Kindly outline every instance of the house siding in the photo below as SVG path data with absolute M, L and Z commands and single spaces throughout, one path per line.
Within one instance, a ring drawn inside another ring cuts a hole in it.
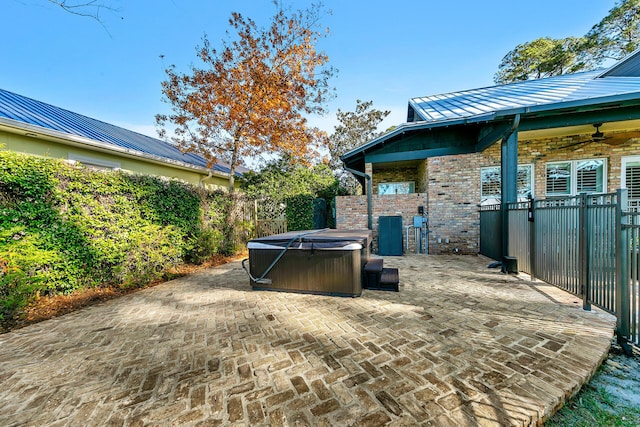
M 220 177 L 213 176 L 209 178 L 204 174 L 166 165 L 139 160 L 128 157 L 73 146 L 48 140 L 44 140 L 12 133 L 0 131 L 0 149 L 4 149 L 39 156 L 66 160 L 75 155 L 118 164 L 119 169 L 130 172 L 151 175 L 162 176 L 181 180 L 194 185 L 199 185 L 201 179 L 206 178 L 204 183 L 208 188 L 226 190 L 228 186 L 228 180 Z

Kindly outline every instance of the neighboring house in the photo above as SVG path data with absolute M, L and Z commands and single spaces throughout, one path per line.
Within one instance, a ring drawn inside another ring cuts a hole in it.
M 119 169 L 136 173 L 174 178 L 209 188 L 228 189 L 230 169 L 227 164 L 219 163 L 209 167 L 206 160 L 201 156 L 191 153 L 184 154 L 177 148 L 167 142 L 91 118 L 7 91 L 0 89 L 0 145 L 9 150 L 37 155 L 63 159 L 89 167 L 104 169 Z M 240 168 L 236 171 L 236 176 L 240 176 L 248 169 Z
M 367 226 L 367 212 L 369 204 L 375 232 L 378 217 L 384 215 L 403 215 L 403 226 L 411 226 L 420 206 L 428 216 L 429 234 L 428 243 L 429 253 L 477 253 L 479 249 L 479 204 L 501 203 L 503 179 L 505 183 L 505 203 L 532 196 L 539 198 L 574 195 L 582 192 L 593 193 L 612 192 L 619 188 L 627 188 L 631 209 L 640 208 L 640 52 L 634 53 L 607 69 L 410 99 L 408 110 L 408 122 L 342 156 L 345 166 L 355 174 L 367 192 L 367 180 L 371 177 L 371 203 L 364 196 L 342 197 L 336 201 L 336 222 L 338 228 L 362 228 Z M 414 252 L 413 233 L 409 232 L 409 251 Z

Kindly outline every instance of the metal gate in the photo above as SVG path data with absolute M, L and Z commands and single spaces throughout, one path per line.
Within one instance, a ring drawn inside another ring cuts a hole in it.
M 481 206 L 480 211 L 480 253 L 492 259 L 501 260 L 502 242 L 501 238 L 502 234 L 501 213 L 501 206 L 498 204 L 489 205 Z

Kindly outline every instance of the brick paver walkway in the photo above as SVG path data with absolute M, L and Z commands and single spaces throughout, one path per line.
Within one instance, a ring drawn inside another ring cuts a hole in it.
M 584 312 L 578 299 L 547 285 L 529 283 L 486 268 L 487 259 L 479 257 L 411 256 L 385 258 L 385 265 L 400 267 L 400 292 L 365 291 L 360 299 L 253 291 L 238 261 L 0 336 L 0 426 L 241 425 L 398 426 L 431 425 L 529 425 L 543 419 L 586 381 L 606 354 L 614 326 L 614 318 L 600 311 Z

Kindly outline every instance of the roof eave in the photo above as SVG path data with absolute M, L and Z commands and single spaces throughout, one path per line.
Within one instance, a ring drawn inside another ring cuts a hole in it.
M 640 97 L 640 92 L 630 92 L 626 93 L 594 98 L 580 100 L 559 102 L 551 104 L 543 104 L 516 108 L 469 116 L 462 118 L 449 119 L 436 121 L 421 121 L 401 124 L 396 129 L 346 153 L 341 156 L 341 160 L 346 161 L 358 154 L 365 151 L 390 138 L 402 133 L 409 131 L 421 130 L 458 125 L 487 122 L 512 117 L 518 114 L 522 115 L 555 111 L 588 106 L 595 106 L 633 100 L 638 100 Z
M 495 112 L 495 118 L 498 119 L 514 116 L 516 114 L 527 114 L 547 112 L 590 106 L 596 107 L 605 104 L 609 104 L 634 100 L 638 101 L 640 98 L 640 91 L 629 92 L 618 94 L 571 101 L 564 101 L 548 104 L 542 104 L 523 107 L 519 107 L 511 109 L 500 110 Z
M 443 120 L 439 121 L 422 121 L 399 124 L 393 131 L 382 135 L 373 140 L 342 155 L 340 158 L 344 162 L 355 155 L 368 149 L 390 138 L 408 131 L 424 130 L 457 125 L 484 122 L 489 122 L 495 119 L 495 113 L 485 113 L 469 117 Z
M 202 167 L 175 160 L 138 151 L 105 143 L 91 139 L 38 126 L 6 118 L 0 117 L 0 129 L 16 134 L 31 133 L 65 144 L 84 148 L 89 147 L 94 150 L 135 159 L 143 159 L 157 164 L 168 165 L 185 170 L 208 174 L 222 178 L 229 179 L 230 173 L 216 171 L 211 168 Z

